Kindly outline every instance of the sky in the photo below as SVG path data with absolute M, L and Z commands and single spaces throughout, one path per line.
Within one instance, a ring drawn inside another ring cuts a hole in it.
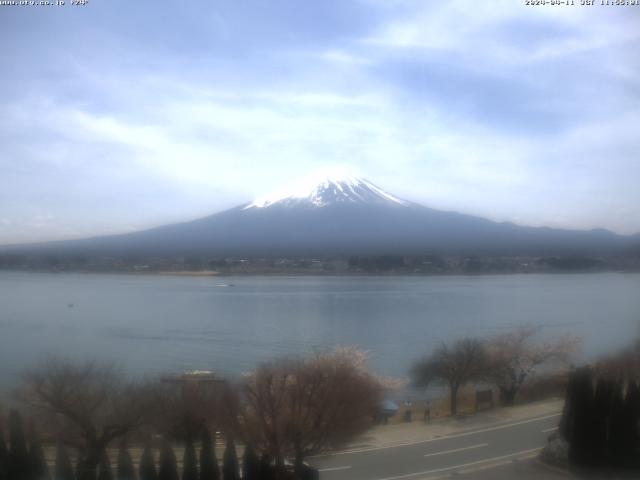
M 585 229 L 600 227 L 623 233 L 640 233 L 640 6 L 527 6 L 520 0 L 473 1 L 347 0 L 298 1 L 268 0 L 167 1 L 94 0 L 76 7 L 68 0 L 64 6 L 0 6 L 0 72 L 4 83 L 0 93 L 0 244 L 38 241 L 122 232 L 201 217 L 252 200 L 325 168 L 346 168 L 398 196 L 428 206 L 522 224 Z

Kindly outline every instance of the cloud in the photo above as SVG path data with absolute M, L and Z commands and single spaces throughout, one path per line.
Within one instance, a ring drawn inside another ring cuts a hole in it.
M 0 92 L 0 217 L 12 220 L 3 229 L 1 242 L 36 238 L 26 223 L 38 215 L 50 215 L 55 219 L 37 238 L 110 232 L 192 218 L 226 208 L 266 193 L 328 165 L 345 165 L 398 195 L 440 208 L 460 210 L 501 220 L 584 228 L 602 226 L 625 232 L 640 231 L 640 198 L 631 180 L 639 177 L 637 125 L 640 97 L 636 84 L 640 62 L 628 46 L 638 39 L 636 12 L 628 9 L 531 8 L 509 1 L 473 5 L 463 1 L 439 2 L 361 0 L 353 2 L 321 2 L 305 7 L 287 2 L 238 4 L 224 1 L 205 11 L 190 3 L 168 23 L 158 21 L 168 13 L 156 4 L 150 13 L 141 2 L 124 19 L 115 2 L 100 4 L 93 14 L 75 12 L 54 18 L 40 11 L 30 17 L 13 8 L 0 39 L 41 43 L 44 47 L 17 55 L 10 52 L 0 60 L 0 67 L 18 87 Z M 55 49 L 48 37 L 66 44 L 82 40 L 77 49 Z

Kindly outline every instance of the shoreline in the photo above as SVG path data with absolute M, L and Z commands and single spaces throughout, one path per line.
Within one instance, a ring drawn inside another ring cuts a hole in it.
M 324 271 L 312 272 L 290 271 L 271 272 L 265 271 L 243 271 L 225 272 L 209 270 L 203 271 L 140 271 L 118 270 L 77 270 L 73 269 L 63 270 L 17 269 L 0 269 L 0 273 L 51 274 L 85 274 L 108 275 L 195 277 L 247 277 L 251 276 L 258 277 L 352 277 L 356 278 L 377 277 L 404 277 L 408 278 L 425 277 L 433 278 L 440 277 L 480 277 L 513 276 L 560 275 L 636 274 L 640 274 L 640 270 L 631 269 L 626 270 L 570 271 L 505 272 L 451 272 L 429 273 L 393 272 L 328 272 Z

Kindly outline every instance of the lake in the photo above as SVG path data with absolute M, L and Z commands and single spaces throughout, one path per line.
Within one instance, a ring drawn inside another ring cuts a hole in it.
M 186 277 L 102 274 L 59 274 L 0 272 L 0 387 L 12 387 L 23 370 L 48 355 L 114 360 L 132 374 L 171 372 L 194 369 L 214 370 L 230 377 L 252 369 L 258 362 L 289 354 L 321 351 L 337 346 L 355 345 L 370 352 L 370 368 L 387 376 L 405 377 L 413 361 L 442 343 L 467 335 L 486 337 L 505 332 L 519 324 L 541 325 L 541 337 L 550 338 L 568 333 L 583 337 L 581 361 L 625 345 L 638 335 L 640 316 L 640 274 L 497 275 L 487 276 L 281 277 L 277 276 L 209 277 Z

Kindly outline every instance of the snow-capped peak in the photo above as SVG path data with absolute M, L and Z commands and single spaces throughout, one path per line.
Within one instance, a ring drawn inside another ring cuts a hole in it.
M 287 191 L 277 192 L 269 196 L 257 199 L 243 208 L 245 209 L 264 208 L 276 205 L 288 206 L 299 205 L 306 205 L 318 207 L 323 207 L 334 204 L 393 204 L 407 207 L 409 203 L 385 191 L 363 178 L 345 174 L 329 174 L 318 178 L 318 176 L 308 178 Z

